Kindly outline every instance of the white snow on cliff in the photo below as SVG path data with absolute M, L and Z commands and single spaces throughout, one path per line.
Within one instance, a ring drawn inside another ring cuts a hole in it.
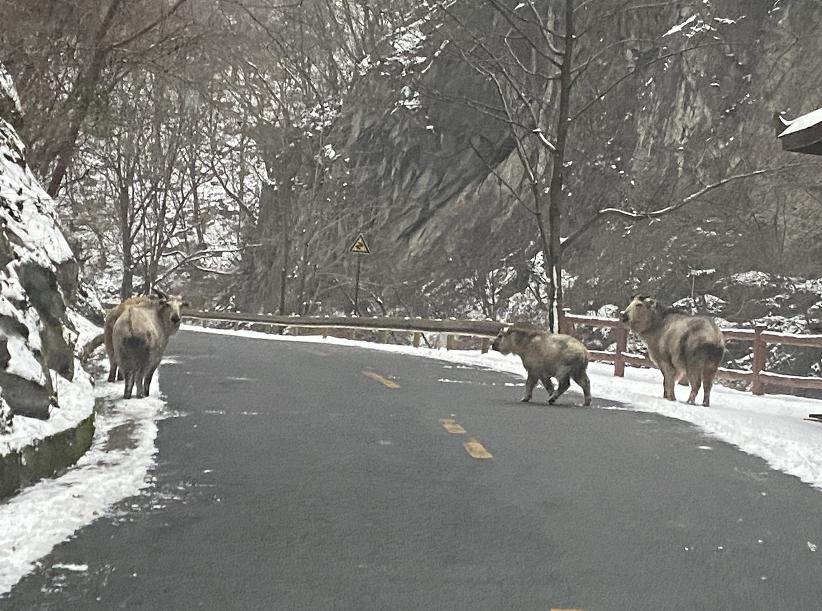
M 47 370 L 41 363 L 42 340 L 41 335 L 42 322 L 20 280 L 20 270 L 28 264 L 56 272 L 57 265 L 71 261 L 73 254 L 58 224 L 53 202 L 34 176 L 26 163 L 26 149 L 11 125 L 0 116 L 0 230 L 7 241 L 3 254 L 11 259 L 0 270 L 0 316 L 17 324 L 26 331 L 14 330 L 15 324 L 6 324 L 0 332 L 10 357 L 5 369 L 8 373 L 46 388 L 50 378 L 53 387 L 56 405 L 51 408 L 49 422 L 38 421 L 15 415 L 11 433 L 3 429 L 9 414 L 7 404 L 1 397 L 3 412 L 0 416 L 0 455 L 18 449 L 35 440 L 54 434 L 72 426 L 90 414 L 94 404 L 90 380 L 78 362 L 75 366 L 74 380 L 65 380 L 57 372 Z M 19 100 L 7 73 L 0 68 L 0 98 L 11 99 L 19 107 Z

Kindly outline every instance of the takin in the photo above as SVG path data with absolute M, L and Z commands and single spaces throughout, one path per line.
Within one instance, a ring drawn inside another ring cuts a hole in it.
M 124 399 L 130 398 L 135 384 L 137 385 L 137 398 L 149 396 L 150 384 L 154 373 L 159 365 L 170 336 L 178 331 L 181 320 L 181 309 L 189 305 L 178 296 L 169 296 L 157 291 L 160 298 L 127 305 L 113 326 L 113 348 L 116 362 L 124 376 Z
M 646 343 L 650 358 L 663 374 L 663 398 L 675 401 L 674 387 L 678 379 L 686 378 L 690 386 L 689 404 L 695 404 L 696 396 L 702 386 L 703 392 L 703 406 L 709 406 L 713 381 L 724 355 L 725 344 L 722 332 L 712 320 L 686 314 L 664 307 L 651 297 L 635 295 L 621 315 L 623 322 Z
M 113 336 L 114 325 L 128 306 L 139 304 L 150 303 L 156 301 L 161 297 L 152 295 L 137 295 L 128 298 L 117 306 L 108 311 L 105 319 L 104 328 L 104 343 L 110 366 L 108 378 L 108 382 L 113 382 L 123 379 L 121 371 L 119 373 L 114 349 Z
M 583 406 L 589 406 L 591 402 L 590 382 L 587 375 L 588 353 L 584 345 L 577 339 L 567 335 L 524 329 L 511 328 L 501 330 L 492 345 L 493 349 L 505 354 L 513 353 L 519 355 L 527 372 L 526 390 L 521 400 L 527 403 L 532 397 L 533 389 L 540 380 L 550 394 L 548 402 L 553 405 L 557 399 L 568 389 L 572 378 L 582 388 L 584 396 Z M 557 389 L 553 387 L 552 377 L 558 381 Z

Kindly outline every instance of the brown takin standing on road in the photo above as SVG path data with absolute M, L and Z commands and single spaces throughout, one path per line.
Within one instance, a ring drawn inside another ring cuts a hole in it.
M 113 330 L 115 324 L 127 307 L 132 305 L 152 303 L 158 299 L 158 297 L 146 295 L 136 295 L 128 298 L 107 313 L 104 325 L 104 343 L 110 366 L 108 378 L 108 382 L 114 382 L 118 379 L 122 379 L 122 372 L 118 377 L 118 368 L 113 340 Z
M 551 405 L 569 388 L 571 377 L 582 388 L 584 395 L 584 405 L 588 406 L 591 402 L 590 383 L 587 375 L 588 353 L 584 345 L 578 340 L 570 336 L 561 334 L 550 334 L 545 332 L 525 329 L 510 328 L 501 331 L 492 344 L 492 348 L 504 354 L 514 353 L 520 357 L 527 372 L 526 391 L 521 401 L 528 402 L 532 397 L 533 389 L 540 380 L 551 395 L 548 401 Z M 558 384 L 555 391 L 551 377 L 556 378 Z
M 151 381 L 154 373 L 159 366 L 170 336 L 178 331 L 181 320 L 181 308 L 189 305 L 180 297 L 157 293 L 163 296 L 156 300 L 128 305 L 115 323 L 113 329 L 113 342 L 115 359 L 125 378 L 124 398 L 130 398 L 135 384 L 137 384 L 137 398 L 148 396 Z
M 686 375 L 691 388 L 688 403 L 693 405 L 701 385 L 703 389 L 703 406 L 709 406 L 712 384 L 724 354 L 724 338 L 716 324 L 707 318 L 692 316 L 666 308 L 651 297 L 636 295 L 622 313 L 622 321 L 647 344 L 650 358 L 663 373 L 664 399 L 675 400 L 674 389 L 677 380 Z

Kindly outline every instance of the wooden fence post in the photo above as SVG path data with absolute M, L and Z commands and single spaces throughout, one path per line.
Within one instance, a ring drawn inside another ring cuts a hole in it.
M 455 342 L 455 336 L 452 334 L 448 334 L 446 337 L 446 350 L 452 350 L 456 348 L 454 348 Z
M 489 349 L 490 339 L 486 337 L 481 338 L 481 353 L 484 354 L 488 353 Z
M 413 347 L 418 348 L 420 347 L 421 336 L 421 332 L 414 332 L 413 335 L 412 343 Z
M 625 365 L 625 354 L 627 350 L 628 329 L 623 325 L 619 324 L 614 328 L 616 333 L 616 352 L 614 360 L 614 376 L 619 377 L 624 377 Z
M 558 332 L 564 334 L 573 336 L 574 330 L 574 326 L 573 322 L 568 321 L 567 317 L 571 312 L 571 308 L 563 308 L 558 314 L 559 318 L 558 323 Z
M 753 349 L 752 368 L 753 374 L 751 390 L 754 395 L 764 395 L 764 383 L 760 377 L 760 373 L 765 369 L 767 356 L 767 343 L 762 339 L 761 334 L 768 328 L 764 325 L 755 325 L 755 336 L 753 342 Z

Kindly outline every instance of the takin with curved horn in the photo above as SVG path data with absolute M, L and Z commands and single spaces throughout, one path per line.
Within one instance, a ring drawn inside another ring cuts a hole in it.
M 137 385 L 137 397 L 141 398 L 149 395 L 150 384 L 154 373 L 159 366 L 170 336 L 178 331 L 181 321 L 181 309 L 189 305 L 178 296 L 169 296 L 165 298 L 127 305 L 113 326 L 113 347 L 116 361 L 123 373 L 125 382 L 123 396 L 127 399 L 131 397 L 135 384 Z

